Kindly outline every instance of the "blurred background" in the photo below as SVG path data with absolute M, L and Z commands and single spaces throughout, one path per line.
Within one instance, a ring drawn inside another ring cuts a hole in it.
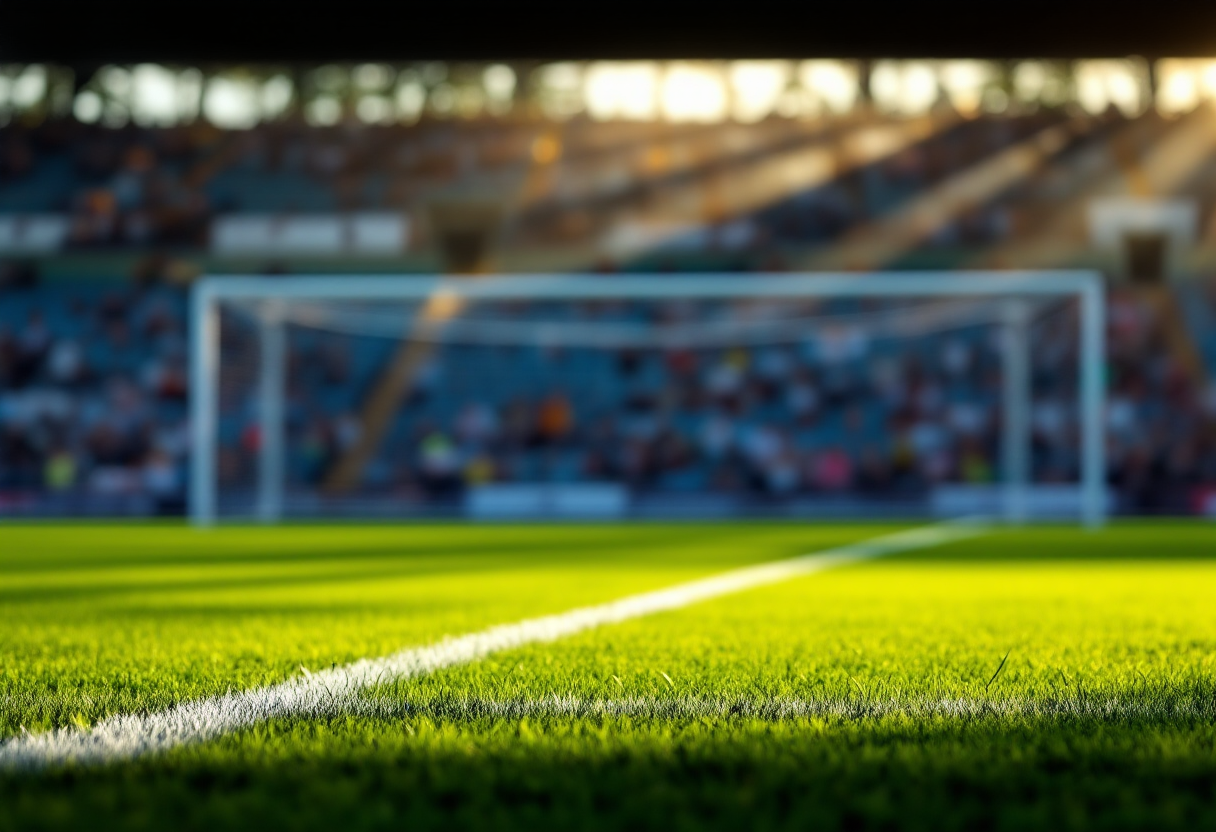
M 1108 278 L 1108 475 L 1114 508 L 1123 513 L 1216 514 L 1216 57 L 807 58 L 179 61 L 0 61 L 0 515 L 182 514 L 189 466 L 187 293 L 200 275 L 283 275 L 564 273 L 605 281 L 629 272 L 685 281 L 700 273 L 910 270 L 1097 268 Z M 885 341 L 860 323 L 785 341 L 563 348 L 562 343 L 444 344 L 418 356 L 381 331 L 360 332 L 349 318 L 291 333 L 288 360 L 289 486 L 322 504 L 363 495 L 387 515 L 462 513 L 486 484 L 614 483 L 635 513 L 832 512 L 882 503 L 922 511 L 943 487 L 1000 481 L 999 345 L 986 328 Z M 1033 476 L 1040 485 L 1076 481 L 1075 328 L 1066 310 L 1042 321 L 1034 349 Z M 670 304 L 481 309 L 494 322 L 705 320 L 706 309 Z M 247 483 L 261 437 L 245 400 L 234 393 L 221 407 L 220 486 Z M 235 323 L 225 331 L 234 370 L 256 363 Z

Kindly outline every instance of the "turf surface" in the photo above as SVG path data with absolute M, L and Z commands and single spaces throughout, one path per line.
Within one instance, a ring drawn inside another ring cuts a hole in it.
M 845 568 L 536 646 L 368 692 L 359 713 L 321 720 L 282 720 L 162 757 L 96 770 L 0 776 L 0 827 L 213 828 L 217 826 L 519 828 L 1216 828 L 1216 531 L 1203 524 L 1119 525 L 1099 535 L 1059 528 L 1011 532 Z M 0 734 L 43 729 L 285 678 L 291 674 L 501 622 L 612 598 L 748 563 L 788 556 L 888 532 L 891 528 L 749 524 L 716 526 L 299 528 L 194 534 L 181 528 L 4 527 L 0 564 Z

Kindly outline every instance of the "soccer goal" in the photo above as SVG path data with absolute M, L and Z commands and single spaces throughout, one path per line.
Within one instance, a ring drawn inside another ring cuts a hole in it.
M 434 277 L 414 276 L 206 277 L 193 287 L 190 512 L 193 523 L 334 516 L 481 517 L 843 516 L 983 513 L 1021 520 L 1070 516 L 1100 526 L 1108 511 L 1104 453 L 1104 287 L 1097 272 L 1056 271 L 834 274 L 611 275 Z

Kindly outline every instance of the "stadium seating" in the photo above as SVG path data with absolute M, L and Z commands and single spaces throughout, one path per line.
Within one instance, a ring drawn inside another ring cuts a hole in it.
M 522 118 L 423 121 L 417 125 L 317 128 L 287 121 L 229 133 L 202 124 L 164 129 L 107 129 L 65 121 L 7 128 L 0 138 L 0 214 L 67 214 L 67 249 L 202 251 L 214 216 L 387 210 L 418 214 L 434 199 L 472 185 L 509 203 L 503 248 L 540 250 L 602 240 L 635 225 L 677 230 L 622 249 L 602 270 L 827 268 L 1039 266 L 1078 262 L 1089 243 L 1083 220 L 1085 204 L 1141 179 L 1209 205 L 1216 190 L 1216 166 L 1194 142 L 1209 127 L 1206 110 L 1175 119 L 1043 109 L 966 119 L 949 110 L 904 120 L 862 111 L 810 122 L 773 118 L 755 125 L 565 121 Z M 914 358 L 875 344 L 863 360 L 832 366 L 792 348 L 789 360 L 759 352 L 698 354 L 695 373 L 682 374 L 658 351 L 629 360 L 611 352 L 514 347 L 507 351 L 442 345 L 429 358 L 443 382 L 417 388 L 391 421 L 381 452 L 364 471 L 358 490 L 435 498 L 487 477 L 515 481 L 609 478 L 663 493 L 742 492 L 767 501 L 843 488 L 888 494 L 941 481 L 998 479 L 994 389 L 982 370 L 952 372 L 949 362 L 993 363 L 991 345 L 979 333 L 933 340 Z M 76 280 L 5 290 L 0 310 L 0 380 L 4 459 L 0 487 L 9 503 L 91 498 L 98 510 L 180 511 L 185 475 L 185 294 L 178 288 L 110 284 L 79 273 Z M 1211 380 L 1216 363 L 1216 310 L 1203 286 L 1180 286 L 1172 297 L 1115 293 L 1111 308 L 1112 477 L 1125 510 L 1190 510 L 1193 489 L 1216 481 Z M 315 488 L 359 429 L 357 414 L 393 355 L 391 340 L 298 330 L 292 332 L 289 481 Z M 1035 476 L 1059 481 L 1076 475 L 1069 437 L 1055 427 L 1069 381 L 1058 368 L 1042 366 Z M 221 420 L 222 477 L 235 486 L 251 482 L 250 371 L 236 374 Z M 886 405 L 869 368 L 890 360 L 953 413 L 947 437 L 932 435 L 917 407 Z M 719 407 L 708 390 L 716 363 L 739 361 L 747 408 Z M 450 483 L 427 475 L 419 452 L 430 435 L 456 449 Z M 567 406 L 572 427 L 560 436 L 536 436 L 541 412 Z M 813 389 L 819 411 L 768 390 L 792 386 Z M 498 425 L 496 436 L 472 440 L 457 427 L 480 420 Z M 577 322 L 581 310 L 569 305 L 547 312 Z M 776 386 L 764 378 L 766 360 L 784 372 Z
M 453 498 L 466 484 L 489 480 L 529 482 L 604 479 L 627 482 L 638 491 L 675 494 L 725 492 L 761 501 L 843 492 L 892 497 L 918 493 L 938 481 L 986 482 L 998 478 L 998 366 L 990 332 L 979 329 L 902 344 L 875 342 L 855 356 L 835 360 L 806 343 L 755 349 L 711 349 L 684 356 L 671 352 L 442 345 L 396 415 L 377 460 L 364 471 L 360 494 L 394 493 L 420 501 Z M 118 289 L 85 283 L 8 292 L 0 311 L 0 382 L 3 386 L 4 492 L 10 499 L 76 500 L 97 510 L 180 511 L 188 457 L 185 435 L 185 295 L 176 289 Z M 1147 367 L 1143 351 L 1162 341 L 1155 310 L 1134 294 L 1115 293 L 1111 313 L 1113 479 L 1126 509 L 1187 511 L 1192 487 L 1212 479 L 1211 406 L 1161 351 Z M 288 422 L 289 487 L 314 489 L 356 428 L 359 405 L 394 349 L 394 340 L 292 327 Z M 1038 337 L 1059 340 L 1063 354 L 1046 350 L 1036 369 L 1035 476 L 1042 481 L 1063 481 L 1077 474 L 1071 433 L 1058 422 L 1071 406 L 1061 368 L 1070 366 L 1067 333 L 1049 326 Z M 253 482 L 255 348 L 249 345 L 248 362 L 237 356 L 221 385 L 221 475 L 226 486 L 238 490 Z M 451 449 L 450 468 L 443 477 L 428 475 L 425 449 L 428 438 Z M 580 320 L 586 309 L 551 303 L 547 319 Z M 240 344 L 240 320 L 225 322 L 228 340 Z M 546 429 L 546 408 L 569 411 Z

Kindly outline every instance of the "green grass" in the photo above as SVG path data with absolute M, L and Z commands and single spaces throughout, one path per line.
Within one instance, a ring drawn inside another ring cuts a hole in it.
M 1197 523 L 1122 524 L 1098 535 L 1065 528 L 1015 531 L 843 568 L 368 690 L 360 713 L 321 720 L 280 720 L 203 745 L 111 768 L 0 776 L 0 828 L 497 828 L 1216 829 L 1216 528 Z M 0 554 L 0 736 L 70 724 L 262 683 L 496 623 L 609 599 L 745 564 L 798 554 L 883 533 L 891 527 L 743 524 L 603 527 L 304 527 L 195 533 L 175 527 L 2 527 Z

